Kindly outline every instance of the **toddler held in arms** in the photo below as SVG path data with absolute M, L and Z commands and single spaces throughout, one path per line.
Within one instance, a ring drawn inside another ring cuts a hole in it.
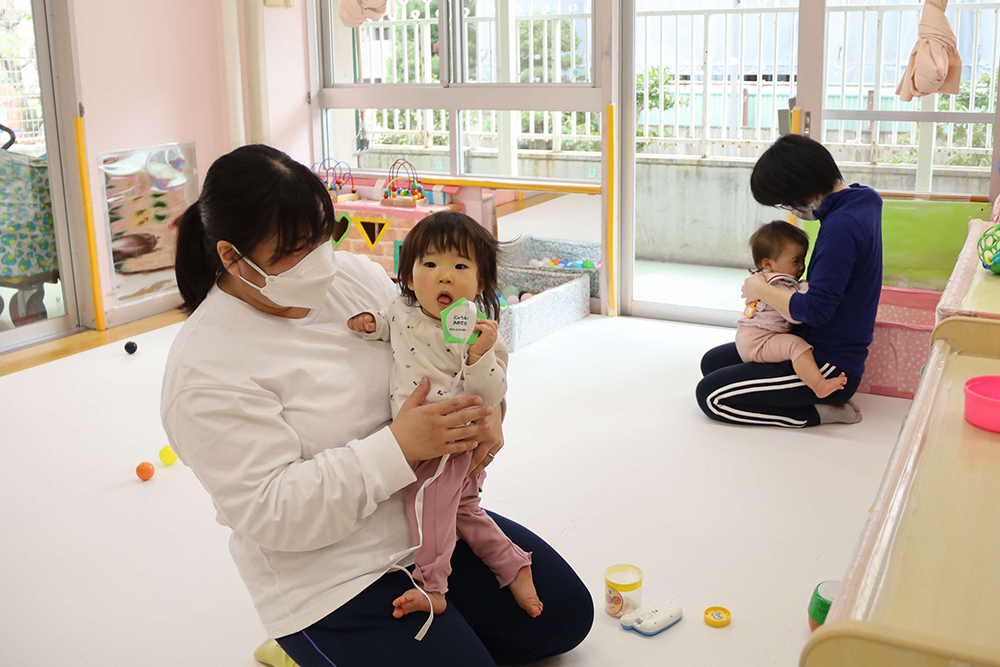
M 761 301 L 747 302 L 743 315 L 737 322 L 736 346 L 743 362 L 772 363 L 790 361 L 797 376 L 821 399 L 843 388 L 848 381 L 844 373 L 832 378 L 825 377 L 814 359 L 812 346 L 802 338 L 790 333 L 792 325 L 800 323 L 786 318 L 779 312 Z M 805 269 L 805 259 L 809 246 L 809 237 L 804 231 L 785 221 L 773 221 L 762 226 L 751 237 L 749 243 L 757 271 L 763 273 L 769 284 L 795 292 L 807 292 L 808 284 L 800 279 Z
M 349 319 L 349 327 L 367 339 L 391 342 L 393 354 L 390 395 L 394 418 L 425 376 L 431 382 L 426 402 L 440 402 L 467 395 L 479 395 L 486 405 L 499 405 L 505 396 L 508 352 L 498 333 L 499 300 L 496 295 L 498 241 L 468 215 L 447 211 L 427 216 L 410 231 L 401 250 L 398 281 L 401 292 L 383 312 L 363 312 Z M 472 450 L 446 459 L 433 459 L 412 464 L 417 480 L 406 489 L 406 509 L 416 544 L 414 577 L 423 590 L 411 589 L 394 601 L 396 618 L 415 611 L 444 613 L 456 535 L 494 572 L 500 587 L 508 587 L 518 605 L 535 618 L 543 609 L 533 583 L 529 555 L 512 542 L 479 504 L 485 471 L 469 479 Z M 471 344 L 446 343 L 440 313 L 463 298 L 478 305 L 488 315 L 476 322 L 477 339 Z

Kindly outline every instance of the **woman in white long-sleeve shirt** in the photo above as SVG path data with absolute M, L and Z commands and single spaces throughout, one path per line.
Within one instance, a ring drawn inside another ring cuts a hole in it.
M 409 463 L 475 449 L 472 473 L 478 473 L 503 446 L 499 416 L 473 396 L 425 406 L 426 386 L 419 389 L 392 421 L 387 387 L 392 359 L 389 345 L 368 343 L 348 330 L 347 321 L 355 313 L 385 307 L 396 291 L 380 266 L 363 257 L 333 251 L 329 240 L 335 224 L 331 200 L 317 176 L 279 151 L 265 146 L 246 146 L 218 159 L 209 170 L 201 196 L 180 220 L 176 269 L 179 287 L 191 316 L 172 345 L 164 380 L 161 413 L 170 443 L 211 495 L 219 522 L 232 530 L 230 550 L 267 632 L 303 667 L 399 664 L 472 667 L 536 660 L 573 649 L 588 633 L 594 616 L 590 595 L 568 565 L 542 540 L 514 522 L 493 514 L 503 531 L 524 550 L 534 552 L 537 586 L 546 600 L 546 615 L 530 619 L 463 542 L 454 551 L 452 603 L 420 643 L 412 639 L 424 621 L 419 615 L 392 618 L 392 600 L 412 585 L 405 573 L 389 569 L 413 544 L 403 505 L 405 487 L 415 479 Z

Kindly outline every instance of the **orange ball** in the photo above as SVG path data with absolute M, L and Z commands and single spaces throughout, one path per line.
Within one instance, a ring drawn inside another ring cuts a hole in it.
M 137 466 L 136 471 L 137 476 L 143 481 L 147 481 L 153 477 L 155 470 L 155 468 L 152 463 L 144 462 Z

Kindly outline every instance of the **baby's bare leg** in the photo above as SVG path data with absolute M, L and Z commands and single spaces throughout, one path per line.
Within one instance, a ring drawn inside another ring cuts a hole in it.
M 838 376 L 833 378 L 825 378 L 821 372 L 814 358 L 812 350 L 807 350 L 792 361 L 793 368 L 800 379 L 813 390 L 817 397 L 822 399 L 839 390 L 843 389 L 847 382 L 846 374 L 842 373 Z

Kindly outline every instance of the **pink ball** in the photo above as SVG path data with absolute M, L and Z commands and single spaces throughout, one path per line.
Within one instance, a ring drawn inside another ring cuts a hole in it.
M 524 292 L 520 297 L 520 302 L 522 302 L 528 299 L 533 296 L 535 296 L 533 294 L 529 292 Z
M 518 296 L 514 294 L 512 294 L 506 298 L 509 305 L 513 305 L 519 303 L 520 300 Z

